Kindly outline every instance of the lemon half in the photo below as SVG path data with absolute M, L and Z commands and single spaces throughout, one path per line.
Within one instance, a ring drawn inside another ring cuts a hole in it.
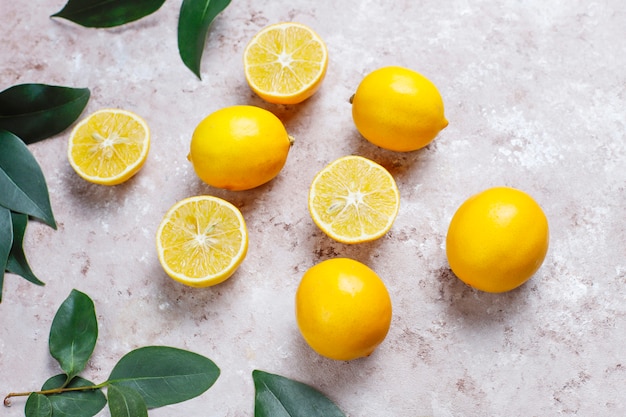
M 244 219 L 238 208 L 223 199 L 212 196 L 194 196 L 182 200 L 169 209 L 157 230 L 156 241 L 159 260 L 166 273 L 173 279 L 186 285 L 194 287 L 204 287 L 218 284 L 229 278 L 240 265 L 246 256 L 248 245 L 248 233 Z
M 378 239 L 388 232 L 396 218 L 399 208 L 399 190 L 393 177 L 385 168 L 373 161 L 360 156 L 351 155 L 340 158 L 330 163 L 316 175 L 310 187 L 308 202 L 309 210 L 315 224 L 330 237 L 340 242 L 354 244 Z
M 74 128 L 69 138 L 68 151 L 68 159 L 72 167 L 80 177 L 90 182 L 105 185 L 115 185 L 125 182 L 139 171 L 146 161 L 150 145 L 150 132 L 147 124 L 144 119 L 132 112 L 120 109 L 103 109 L 93 113 L 78 123 Z
M 325 76 L 328 64 L 328 54 L 326 46 L 320 36 L 307 26 L 299 23 L 289 22 L 284 22 L 267 26 L 256 34 L 249 42 L 244 52 L 244 67 L 246 79 L 251 89 L 264 100 L 272 103 L 283 104 L 293 104 L 300 103 L 314 94 L 318 89 Z

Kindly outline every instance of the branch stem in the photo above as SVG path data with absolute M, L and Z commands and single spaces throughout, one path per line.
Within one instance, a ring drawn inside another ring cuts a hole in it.
M 36 394 L 47 395 L 59 394 L 61 393 L 75 391 L 83 391 L 99 389 L 104 387 L 108 384 L 108 380 L 104 382 L 99 384 L 86 386 L 74 387 L 63 387 L 45 390 L 26 392 L 18 392 L 10 393 L 6 395 L 3 402 L 6 407 L 11 406 L 10 398 L 14 397 L 27 396 L 34 393 Z

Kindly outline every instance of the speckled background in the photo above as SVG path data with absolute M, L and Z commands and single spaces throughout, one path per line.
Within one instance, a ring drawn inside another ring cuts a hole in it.
M 34 389 L 59 370 L 47 349 L 49 326 L 58 307 L 74 287 L 90 295 L 95 302 L 100 332 L 97 347 L 83 376 L 100 383 L 123 354 L 142 345 L 163 344 L 192 350 L 213 359 L 223 372 L 211 390 L 188 402 L 150 411 L 150 416 L 252 416 L 254 405 L 253 368 L 276 373 L 310 384 L 327 394 L 349 417 L 390 416 L 626 416 L 626 70 L 626 6 L 622 0 L 434 1 L 234 1 L 213 23 L 203 58 L 201 82 L 181 63 L 175 39 L 180 0 L 167 1 L 159 11 L 140 21 L 113 29 L 87 29 L 49 16 L 63 7 L 64 0 L 0 1 L 0 89 L 27 82 L 90 88 L 92 95 L 85 114 L 104 107 L 121 107 L 143 115 L 152 129 L 152 148 L 144 169 L 126 184 L 110 188 L 89 184 L 75 175 L 65 157 L 68 131 L 30 147 L 47 179 L 58 231 L 31 221 L 24 244 L 33 270 L 47 285 L 41 288 L 7 274 L 0 312 L 0 393 Z M 444 243 L 448 224 L 456 208 L 470 195 L 495 185 L 515 186 L 531 194 L 544 208 L 552 228 L 549 253 L 541 269 L 524 287 L 497 296 L 474 291 L 457 280 L 448 269 Z M 315 263 L 336 256 L 352 257 L 369 265 L 385 280 L 395 309 L 389 336 L 370 358 L 339 363 L 317 356 L 302 340 L 295 325 L 293 296 L 302 273 Z M 186 159 L 191 133 L 198 122 L 212 111 L 233 104 L 255 104 L 278 114 L 296 140 L 284 169 L 274 181 L 255 190 L 229 193 L 200 183 Z M 215 194 L 240 206 L 250 229 L 250 249 L 246 259 L 232 279 L 214 288 L 192 289 L 173 282 L 162 272 L 156 256 L 154 234 L 165 211 L 178 200 L 195 194 Z M 333 242 L 314 227 L 306 208 L 307 189 L 315 173 L 331 160 L 347 154 L 358 154 L 377 160 L 394 174 L 401 192 L 401 210 L 390 234 L 375 242 L 352 247 Z M 427 149 L 403 154 L 384 151 L 362 140 L 353 126 L 348 99 L 365 73 L 385 65 L 405 65 L 429 77 L 441 90 L 450 124 Z M 326 40 L 331 60 L 323 86 L 315 96 L 297 107 L 265 104 L 248 89 L 240 58 L 247 41 L 263 26 L 288 19 L 310 25 Z M 0 408 L 3 417 L 23 416 L 23 399 L 15 399 L 11 408 Z

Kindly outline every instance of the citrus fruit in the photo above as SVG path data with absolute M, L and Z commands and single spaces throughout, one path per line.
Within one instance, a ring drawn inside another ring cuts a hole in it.
M 336 360 L 350 360 L 370 355 L 384 340 L 389 330 L 392 316 L 392 306 L 390 296 L 384 283 L 374 271 L 364 264 L 350 258 L 335 258 L 320 262 L 306 271 L 297 289 L 295 303 L 297 324 L 302 335 L 311 348 L 321 355 Z
M 139 171 L 146 161 L 150 145 L 150 133 L 147 123 L 139 116 L 129 111 L 118 109 L 103 109 L 93 113 L 81 121 L 75 126 L 70 135 L 68 149 L 68 159 L 72 167 L 81 178 L 93 183 L 107 185 L 117 185 L 129 179 Z
M 291 22 L 284 22 L 268 26 L 259 31 L 250 41 L 244 51 L 244 67 L 246 79 L 251 89 L 259 96 L 268 102 L 280 104 L 293 104 L 300 103 L 314 94 L 320 86 L 327 70 L 328 60 L 327 49 L 322 39 L 310 28 L 302 24 Z
M 211 114 L 200 122 L 193 133 L 188 157 L 200 179 L 214 187 L 232 190 L 246 190 L 262 185 L 277 176 L 285 164 L 293 139 L 288 134 L 282 122 L 273 113 L 258 107 L 246 105 L 241 105 L 223 108 Z
M 497 187 L 488 189 L 469 198 L 457 209 L 450 223 L 446 240 L 446 252 L 450 267 L 457 277 L 470 286 L 483 291 L 496 293 L 509 291 L 523 284 L 536 272 L 543 262 L 548 249 L 549 238 L 548 221 L 542 209 L 532 197 L 522 191 L 507 187 Z
M 315 224 L 330 237 L 340 242 L 354 244 L 378 239 L 389 231 L 397 215 L 399 208 L 399 191 L 394 179 L 384 167 L 364 157 L 352 155 L 340 158 L 330 163 L 316 175 L 310 187 L 308 201 L 309 210 Z
M 396 66 L 390 66 L 375 70 L 364 77 L 351 99 L 353 120 L 357 129 L 363 137 L 373 144 L 385 149 L 403 152 L 417 150 L 429 144 L 448 123 L 444 115 L 444 106 L 440 93 L 432 82 L 422 75 L 410 69 Z
M 224 281 L 232 275 L 245 258 L 248 246 L 248 234 L 244 219 L 240 211 L 232 204 L 217 197 L 204 195 L 186 198 L 177 203 L 167 211 L 157 231 L 156 240 L 159 261 L 167 274 L 175 280 L 192 287 L 203 287 L 215 285 Z

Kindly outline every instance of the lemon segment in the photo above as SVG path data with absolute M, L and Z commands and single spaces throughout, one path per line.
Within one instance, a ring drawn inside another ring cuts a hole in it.
M 295 104 L 303 101 L 311 96 L 318 90 L 326 73 L 328 62 L 328 55 L 326 46 L 322 39 L 310 28 L 302 24 L 291 22 L 283 22 L 266 27 L 256 34 L 249 42 L 244 52 L 244 67 L 246 80 L 253 91 L 266 101 L 278 104 Z
M 115 109 L 103 109 L 93 113 L 77 124 L 70 135 L 68 147 L 68 159 L 72 167 L 80 177 L 90 182 L 105 185 L 115 185 L 125 182 L 139 171 L 146 161 L 150 145 L 150 133 L 147 123 L 139 116 L 127 110 Z
M 399 208 L 399 192 L 395 180 L 385 168 L 366 158 L 352 155 L 340 158 L 329 164 L 316 175 L 310 187 L 308 203 L 310 213 L 315 224 L 330 237 L 342 243 L 359 243 L 378 239 L 388 232 L 396 218 Z
M 232 275 L 242 262 L 246 255 L 248 246 L 248 233 L 244 219 L 240 211 L 234 205 L 220 198 L 211 196 L 195 196 L 182 200 L 169 209 L 158 228 L 156 240 L 159 260 L 166 273 L 173 279 L 186 285 L 194 287 L 203 287 L 215 285 L 224 281 Z

